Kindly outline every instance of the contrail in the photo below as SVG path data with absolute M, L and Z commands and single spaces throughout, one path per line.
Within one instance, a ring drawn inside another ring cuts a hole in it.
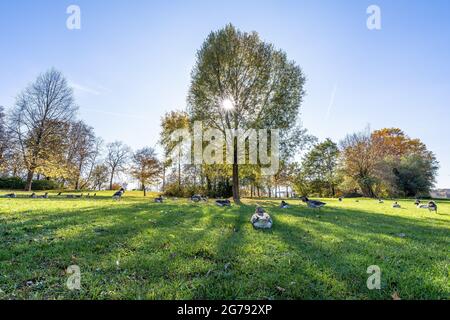
M 335 84 L 333 89 L 330 101 L 326 115 L 326 120 L 328 120 L 331 114 L 331 111 L 334 105 L 334 102 L 337 89 L 337 84 Z

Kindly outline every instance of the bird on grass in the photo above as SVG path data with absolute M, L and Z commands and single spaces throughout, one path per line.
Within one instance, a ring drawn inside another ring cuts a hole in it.
M 283 200 L 280 205 L 280 208 L 283 209 L 288 209 L 290 207 L 288 203 L 287 202 Z
M 402 205 L 398 204 L 398 202 L 395 202 L 392 206 L 394 208 L 401 208 L 401 206 Z
M 113 197 L 114 200 L 121 200 L 124 193 L 125 193 L 125 189 L 123 188 L 122 188 L 114 194 Z
M 12 194 L 7 194 L 2 197 L 7 198 L 11 198 L 9 199 L 13 198 L 17 198 L 17 195 L 14 193 L 10 193 Z
M 428 208 L 430 212 L 436 212 L 436 213 L 438 212 L 438 208 L 436 203 L 434 201 L 430 201 L 428 205 Z
M 309 200 L 306 196 L 301 198 L 303 202 L 307 204 L 309 208 L 318 209 L 320 209 L 326 205 L 326 203 L 314 200 Z
M 231 205 L 231 204 L 230 200 L 226 199 L 225 200 L 219 199 L 220 200 L 216 200 L 216 205 L 220 207 L 230 207 Z

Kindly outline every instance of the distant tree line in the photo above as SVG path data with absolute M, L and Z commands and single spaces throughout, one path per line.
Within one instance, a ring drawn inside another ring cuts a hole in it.
M 301 194 L 316 194 L 322 196 L 350 196 L 383 197 L 406 197 L 429 196 L 431 190 L 434 185 L 437 172 L 439 167 L 435 155 L 418 139 L 411 139 L 401 130 L 397 128 L 387 128 L 374 131 L 367 130 L 349 135 L 338 145 L 329 139 L 314 146 L 300 164 L 296 164 L 296 173 L 292 182 L 296 190 Z

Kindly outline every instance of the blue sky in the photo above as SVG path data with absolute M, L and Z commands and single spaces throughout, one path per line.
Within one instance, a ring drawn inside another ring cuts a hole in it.
M 97 133 L 107 141 L 122 140 L 134 148 L 157 145 L 160 119 L 165 111 L 184 108 L 195 54 L 210 31 L 218 29 L 231 22 L 243 31 L 257 31 L 263 39 L 286 51 L 289 57 L 300 65 L 307 77 L 307 95 L 301 110 L 304 127 L 321 139 L 330 137 L 337 141 L 348 133 L 364 129 L 369 123 L 372 129 L 385 127 L 399 127 L 412 137 L 422 139 L 437 156 L 441 164 L 437 187 L 450 187 L 450 146 L 448 132 L 450 116 L 450 1 L 408 1 L 404 0 L 388 1 L 338 1 L 196 0 L 171 1 L 79 0 L 16 0 L 0 2 L 0 105 L 12 106 L 16 95 L 41 72 L 53 67 L 62 71 L 73 85 L 80 108 L 79 117 L 95 127 Z M 366 28 L 366 9 L 371 3 L 381 7 L 382 30 L 371 31 Z M 66 8 L 72 4 L 80 5 L 82 15 L 82 29 L 70 31 L 66 27 Z

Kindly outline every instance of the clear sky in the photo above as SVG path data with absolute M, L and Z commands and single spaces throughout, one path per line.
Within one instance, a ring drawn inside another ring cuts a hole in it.
M 1 0 L 0 5 L 0 105 L 12 107 L 16 95 L 41 72 L 53 67 L 62 71 L 73 85 L 80 109 L 79 117 L 94 127 L 98 135 L 107 141 L 122 140 L 134 148 L 157 145 L 160 119 L 165 111 L 184 108 L 195 54 L 210 31 L 218 29 L 231 22 L 243 31 L 257 31 L 263 39 L 286 51 L 289 57 L 300 65 L 307 77 L 307 96 L 302 107 L 302 123 L 313 134 L 322 139 L 330 137 L 338 141 L 348 133 L 364 129 L 369 123 L 372 129 L 385 127 L 399 127 L 412 137 L 422 139 L 437 156 L 441 166 L 437 187 L 450 187 L 450 31 L 450 0 L 390 1 L 372 0 L 336 1 L 198 0 L 162 1 L 151 0 Z M 366 8 L 373 3 L 381 8 L 382 30 L 370 31 L 366 26 Z M 66 9 L 71 3 L 81 7 L 81 30 L 67 30 L 66 25 Z

